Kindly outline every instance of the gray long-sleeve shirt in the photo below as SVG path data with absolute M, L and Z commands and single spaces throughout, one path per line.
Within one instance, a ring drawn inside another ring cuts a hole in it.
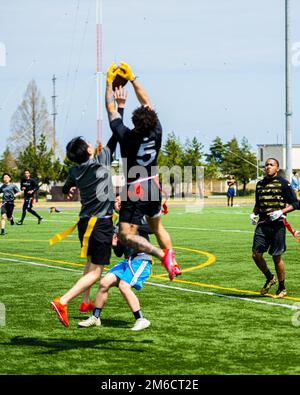
M 13 202 L 15 198 L 14 194 L 20 192 L 19 188 L 14 184 L 2 184 L 0 187 L 0 194 L 3 193 L 2 200 L 4 202 Z
M 71 187 L 77 187 L 80 192 L 82 208 L 79 215 L 82 218 L 95 216 L 99 218 L 113 213 L 114 195 L 113 187 L 111 177 L 111 152 L 108 147 L 104 147 L 100 154 L 91 159 L 86 162 L 74 167 L 70 169 L 67 179 L 63 188 L 63 193 L 67 195 Z

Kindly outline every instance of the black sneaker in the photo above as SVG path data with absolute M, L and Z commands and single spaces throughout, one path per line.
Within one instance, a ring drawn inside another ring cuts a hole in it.
M 11 218 L 10 223 L 10 225 L 14 225 L 15 223 L 13 218 Z
M 283 289 L 278 289 L 276 292 L 276 296 L 275 294 L 274 298 L 282 298 L 286 296 L 287 296 L 287 292 L 285 288 Z
M 6 234 L 4 230 L 1 230 L 1 231 L 0 235 L 3 236 Z
M 43 217 L 40 217 L 38 220 L 38 224 L 40 224 L 43 219 Z
M 23 222 L 21 221 L 19 221 L 15 224 L 19 225 L 23 225 Z
M 274 275 L 270 278 L 272 279 L 267 280 L 265 284 L 261 290 L 260 292 L 262 296 L 263 295 L 267 294 L 272 285 L 274 285 L 277 281 L 275 275 Z

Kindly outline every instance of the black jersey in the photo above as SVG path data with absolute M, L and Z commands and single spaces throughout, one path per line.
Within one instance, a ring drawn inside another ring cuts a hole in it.
M 151 132 L 149 136 L 145 137 L 136 132 L 135 129 L 130 129 L 124 125 L 121 114 L 117 114 L 119 116 L 110 122 L 110 126 L 113 133 L 117 138 L 120 146 L 121 155 L 123 159 L 123 166 L 125 175 L 127 182 L 131 182 L 140 178 L 144 178 L 156 175 L 157 173 L 157 159 L 159 151 L 161 147 L 162 137 L 162 128 L 159 121 L 156 129 Z
M 21 179 L 20 187 L 21 189 L 24 193 L 24 198 L 33 197 L 34 194 L 39 188 L 38 184 L 36 180 L 32 178 L 27 179 L 23 178 L 24 179 Z M 31 190 L 35 191 L 31 194 L 28 194 L 28 191 L 32 191 Z
M 3 193 L 2 199 L 3 203 L 6 202 L 13 203 L 15 198 L 14 194 L 20 192 L 19 188 L 14 184 L 2 184 L 0 187 L 0 194 Z
M 79 189 L 80 193 L 82 207 L 80 213 L 80 218 L 90 217 L 94 216 L 98 217 L 113 214 L 114 194 L 111 176 L 111 153 L 110 148 L 106 147 L 102 149 L 101 153 L 88 161 L 70 169 L 68 176 L 62 191 L 64 194 L 68 194 L 70 188 L 75 186 Z
M 298 200 L 289 182 L 285 178 L 278 176 L 273 177 L 266 177 L 262 180 L 257 183 L 256 190 L 256 199 L 255 208 L 259 214 L 260 220 L 264 220 L 268 219 L 270 213 L 277 210 L 281 210 L 286 207 L 287 204 L 292 205 L 296 210 L 298 207 Z

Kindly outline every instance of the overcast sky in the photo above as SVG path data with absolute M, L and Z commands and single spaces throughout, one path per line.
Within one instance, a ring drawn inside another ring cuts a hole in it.
M 147 91 L 160 117 L 165 136 L 173 130 L 183 141 L 196 135 L 207 148 L 217 135 L 226 141 L 235 136 L 240 140 L 245 135 L 254 149 L 258 143 L 283 143 L 285 130 L 285 107 L 284 84 L 285 80 L 284 45 L 284 0 L 102 0 L 102 16 L 103 42 L 102 61 L 104 72 L 111 62 L 124 60 L 129 63 Z M 83 135 L 92 142 L 96 142 L 96 42 L 95 38 L 96 0 L 0 0 L 0 52 L 5 44 L 7 64 L 0 66 L 0 153 L 5 149 L 10 131 L 11 118 L 21 101 L 30 79 L 35 79 L 41 93 L 47 101 L 49 114 L 52 114 L 52 75 L 56 74 L 57 113 L 57 138 L 63 150 L 68 140 L 77 135 Z M 293 58 L 292 75 L 293 83 L 294 143 L 300 143 L 300 0 L 291 0 Z M 125 121 L 131 126 L 130 113 L 138 104 L 130 86 Z M 108 139 L 110 132 L 105 111 L 103 108 L 104 130 L 104 143 Z

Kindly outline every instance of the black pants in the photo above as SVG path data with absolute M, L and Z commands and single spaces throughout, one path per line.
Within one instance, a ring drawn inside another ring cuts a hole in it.
M 41 217 L 32 209 L 33 203 L 33 197 L 26 197 L 24 200 L 24 202 L 22 210 L 22 216 L 20 221 L 23 222 L 25 218 L 26 214 L 26 210 L 27 211 L 33 215 L 37 218 L 40 219 Z

